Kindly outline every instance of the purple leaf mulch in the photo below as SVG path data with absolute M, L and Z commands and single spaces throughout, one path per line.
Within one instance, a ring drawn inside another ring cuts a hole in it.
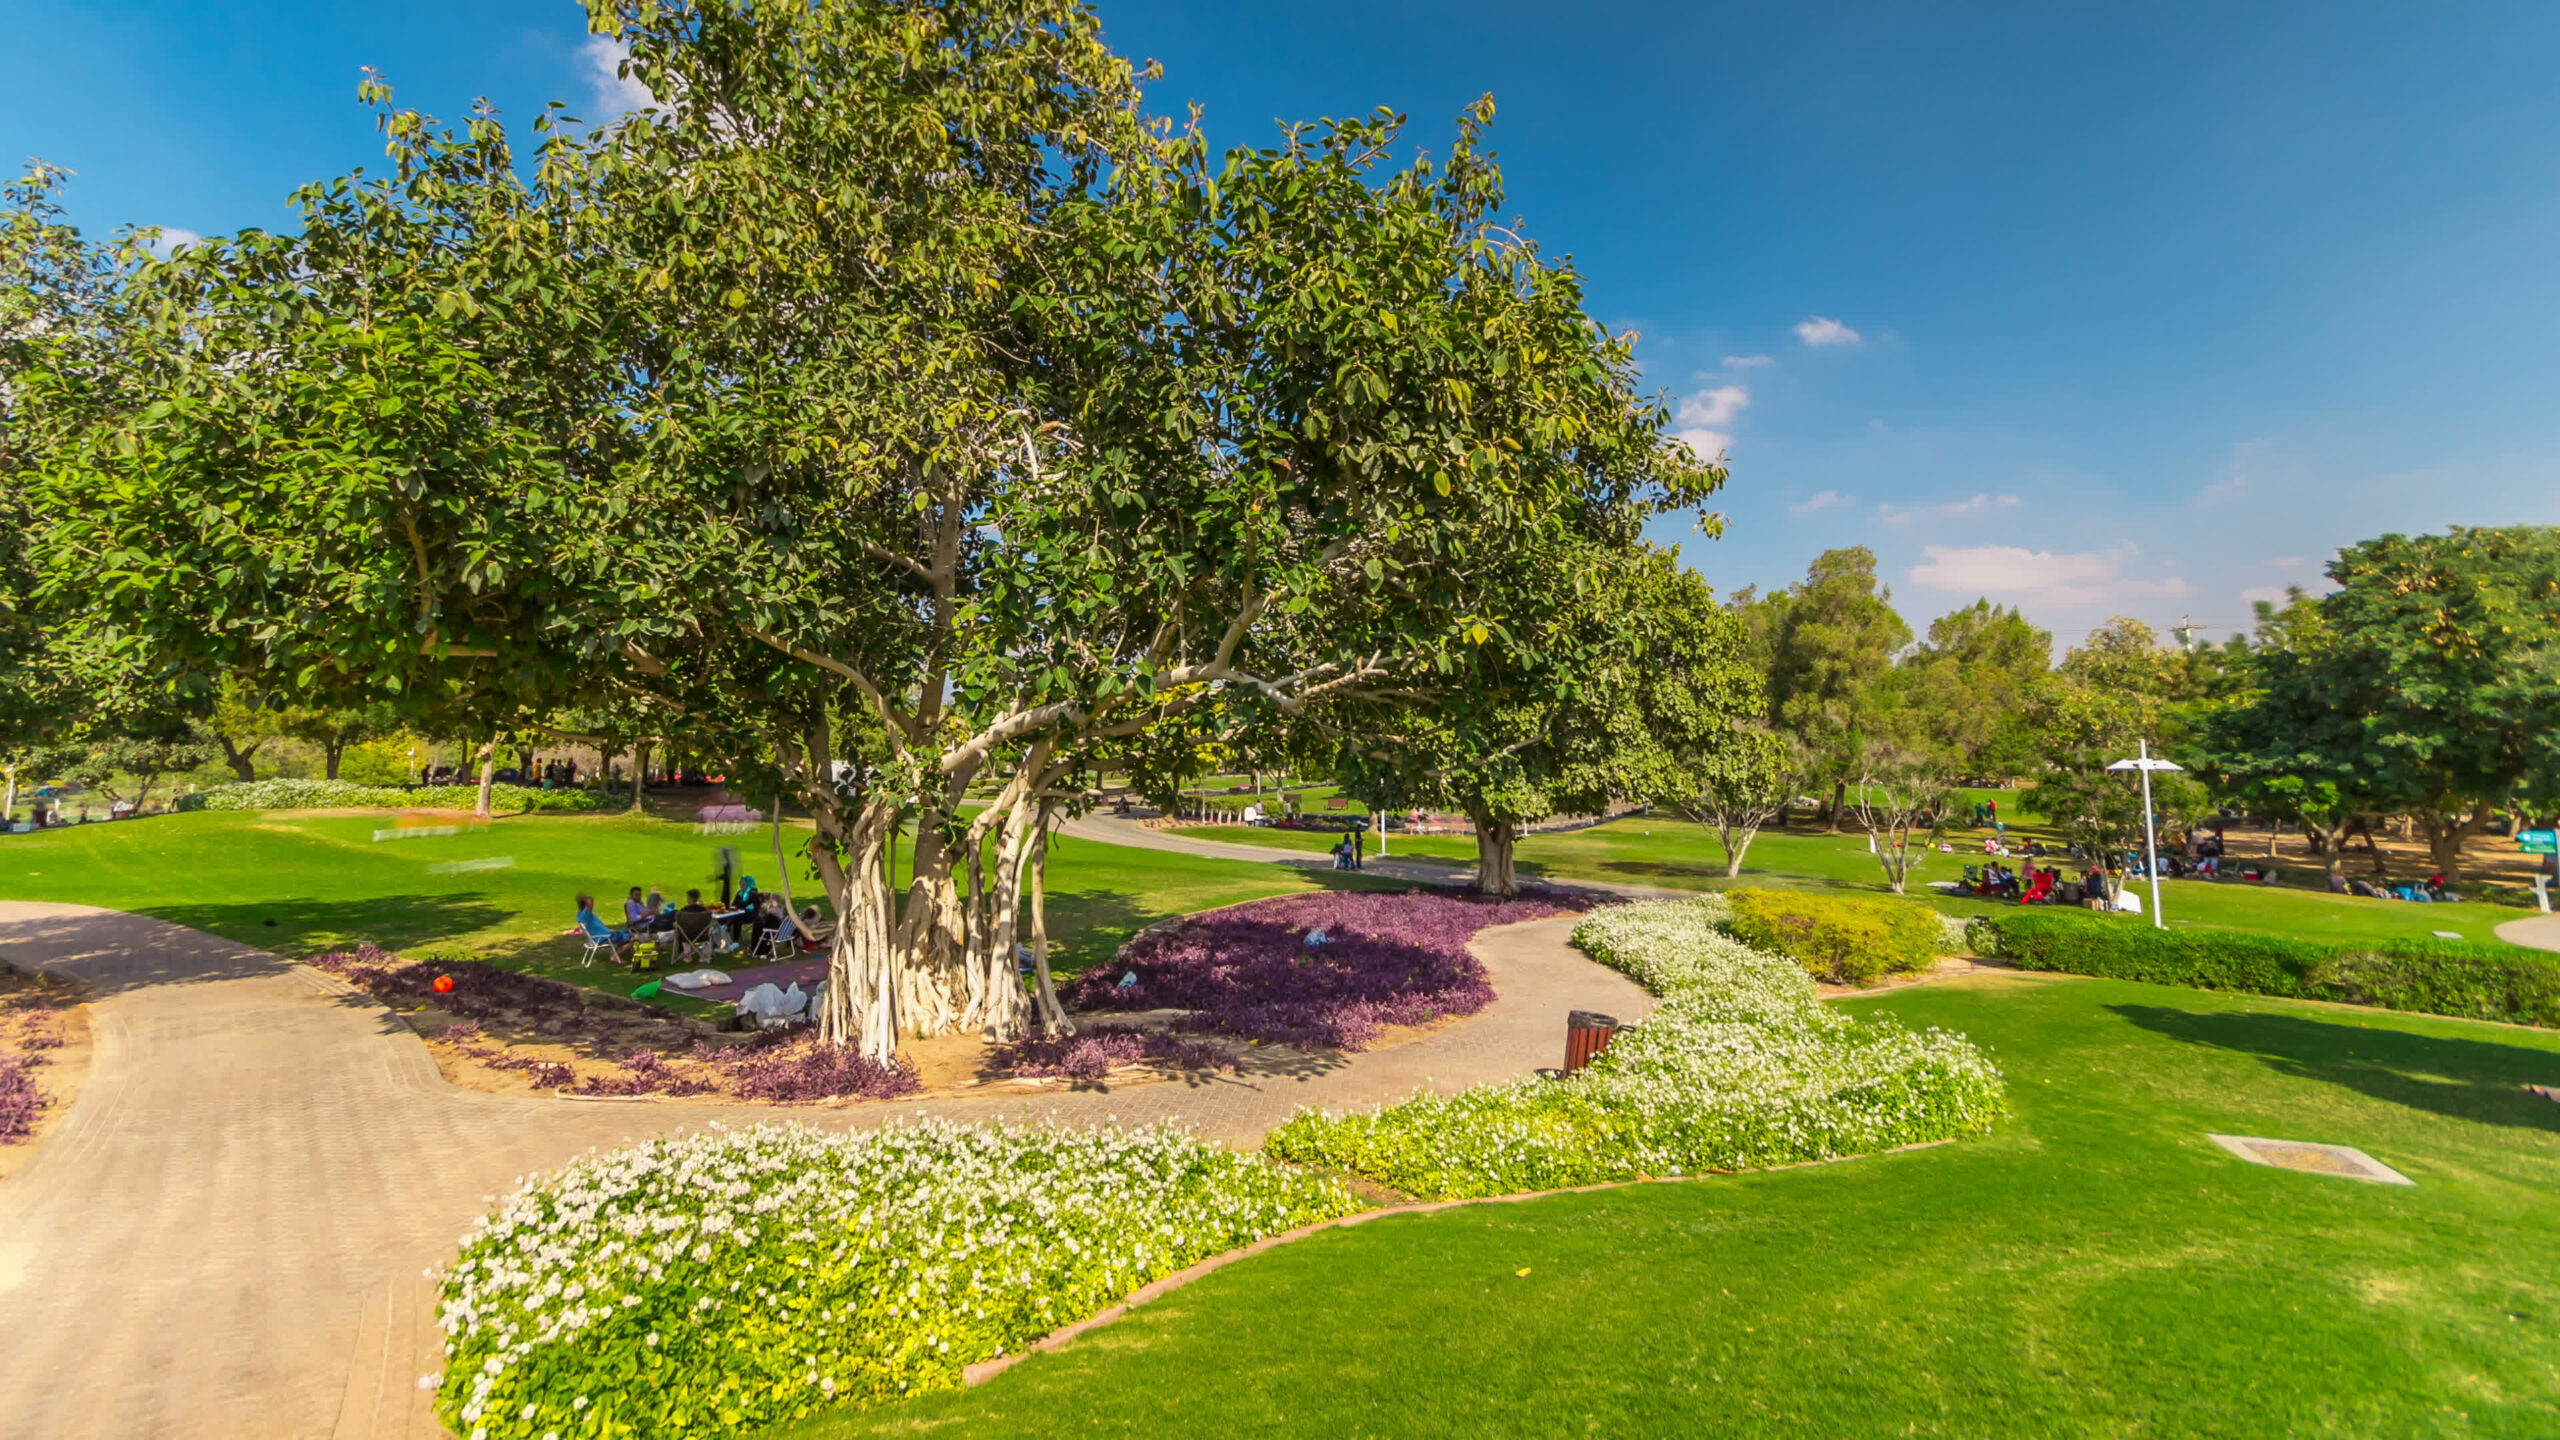
M 1124 1030 L 1107 1030 L 1070 1037 L 1035 1037 L 998 1048 L 995 1065 L 1005 1074 L 1027 1077 L 1053 1077 L 1095 1082 L 1104 1079 L 1113 1066 L 1155 1059 L 1185 1070 L 1233 1071 L 1238 1067 L 1230 1054 L 1214 1042 Z
M 1331 892 L 1283 897 L 1215 911 L 1139 936 L 1115 960 L 1086 971 L 1061 997 L 1070 1009 L 1086 1011 L 1172 1008 L 1196 1011 L 1185 1025 L 1305 1048 L 1365 1050 L 1381 1027 L 1473 1014 L 1495 998 L 1482 966 L 1466 949 L 1470 938 L 1485 928 L 1588 909 L 1579 897 L 1549 892 L 1499 902 L 1444 889 L 1394 893 Z M 1308 938 L 1321 929 L 1329 943 L 1310 947 Z

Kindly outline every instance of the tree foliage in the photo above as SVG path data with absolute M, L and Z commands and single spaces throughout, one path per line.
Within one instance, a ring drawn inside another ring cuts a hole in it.
M 529 164 L 487 110 L 449 132 L 369 84 L 393 167 L 304 190 L 302 232 L 193 246 L 137 284 L 161 328 L 143 413 L 97 430 L 45 482 L 117 623 L 199 666 L 249 668 L 300 705 L 394 704 L 408 722 L 490 736 L 617 704 L 645 705 L 753 785 L 787 785 L 819 821 L 811 856 L 843 918 L 824 1018 L 830 1031 L 881 1054 L 902 1030 L 1016 1033 L 1032 1020 L 1012 967 L 1019 887 L 1097 763 L 1206 716 L 1268 726 L 1316 701 L 1431 697 L 1549 621 L 1553 558 L 1630 547 L 1648 515 L 1697 503 L 1722 477 L 1670 440 L 1622 339 L 1587 319 L 1577 277 L 1498 222 L 1503 191 L 1474 109 L 1441 159 L 1394 163 L 1403 123 L 1392 114 L 1286 130 L 1277 146 L 1222 155 L 1143 116 L 1136 76 L 1067 1 L 594 4 L 594 24 L 621 37 L 658 106 L 602 128 L 541 116 Z M 918 819 L 913 887 L 893 900 L 880 862 L 901 813 Z

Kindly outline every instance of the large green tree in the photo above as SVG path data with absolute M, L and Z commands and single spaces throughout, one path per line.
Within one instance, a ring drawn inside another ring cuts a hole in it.
M 1623 341 L 1589 322 L 1576 276 L 1500 225 L 1501 186 L 1472 113 L 1442 160 L 1387 167 L 1401 131 L 1392 115 L 1287 132 L 1278 147 L 1214 157 L 1196 136 L 1152 125 L 1089 12 L 1063 0 L 745 5 L 596 5 L 661 106 L 599 130 L 540 120 L 541 153 L 523 164 L 491 114 L 449 134 L 414 113 L 385 110 L 393 172 L 306 190 L 303 233 L 193 247 L 144 283 L 185 349 L 154 372 L 167 400 L 51 476 L 125 621 L 214 662 L 252 664 L 313 700 L 392 698 L 447 732 L 490 734 L 630 696 L 678 719 L 688 748 L 764 768 L 817 816 L 812 859 L 841 915 L 824 1026 L 880 1055 L 905 1031 L 1019 1033 L 1033 1018 L 1013 969 L 1019 888 L 1097 759 L 1203 709 L 1277 719 L 1324 696 L 1428 696 L 1551 601 L 1522 581 L 1522 555 L 1628 543 L 1657 508 L 1694 505 L 1720 476 L 1667 438 Z M 911 888 L 892 898 L 883 855 L 902 812 L 919 824 Z M 854 730 L 879 737 L 877 763 L 847 759 Z
M 2463 843 L 2484 829 L 2498 807 L 2514 804 L 2548 815 L 2560 800 L 2560 656 L 2550 637 L 2560 631 L 2560 531 L 2546 527 L 2456 528 L 2443 535 L 2386 535 L 2339 551 L 2328 571 L 2337 588 L 2319 602 L 2318 667 L 2324 699 L 2355 723 L 2321 748 L 2331 767 L 2352 772 L 2378 808 L 2410 814 L 2429 845 L 2432 862 L 2449 877 L 2461 876 Z

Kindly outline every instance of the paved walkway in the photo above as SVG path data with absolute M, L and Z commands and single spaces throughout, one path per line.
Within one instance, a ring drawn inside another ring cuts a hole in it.
M 2495 927 L 2494 934 L 2500 939 L 2512 944 L 2549 951 L 2560 951 L 2560 914 L 2532 916 L 2505 922 Z
M 97 1437 L 427 1437 L 442 1434 L 415 1380 L 440 1364 L 426 1267 L 444 1262 L 486 1203 L 525 1175 L 624 1139 L 781 1117 L 847 1127 L 904 1115 L 1188 1122 L 1213 1138 L 1247 1145 L 1302 1104 L 1348 1109 L 1428 1088 L 1449 1090 L 1561 1063 L 1564 1011 L 1589 1007 L 1637 1021 L 1653 1003 L 1640 988 L 1569 950 L 1570 917 L 1501 928 L 1475 942 L 1500 998 L 1482 1014 L 1409 1044 L 1288 1075 L 1151 1084 L 1122 1090 L 811 1109 L 588 1103 L 460 1090 L 443 1081 L 422 1043 L 380 1007 L 318 972 L 216 937 L 138 916 L 71 906 L 0 902 L 0 955 L 20 965 L 60 968 L 93 986 L 98 1045 L 92 1069 L 65 1120 L 26 1167 L 0 1186 L 0 1438 Z

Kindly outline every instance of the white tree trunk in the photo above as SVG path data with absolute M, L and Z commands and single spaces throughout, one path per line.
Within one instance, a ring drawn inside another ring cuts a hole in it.
M 493 820 L 493 799 L 496 740 L 492 738 L 481 747 L 477 797 L 474 814 L 478 820 Z

